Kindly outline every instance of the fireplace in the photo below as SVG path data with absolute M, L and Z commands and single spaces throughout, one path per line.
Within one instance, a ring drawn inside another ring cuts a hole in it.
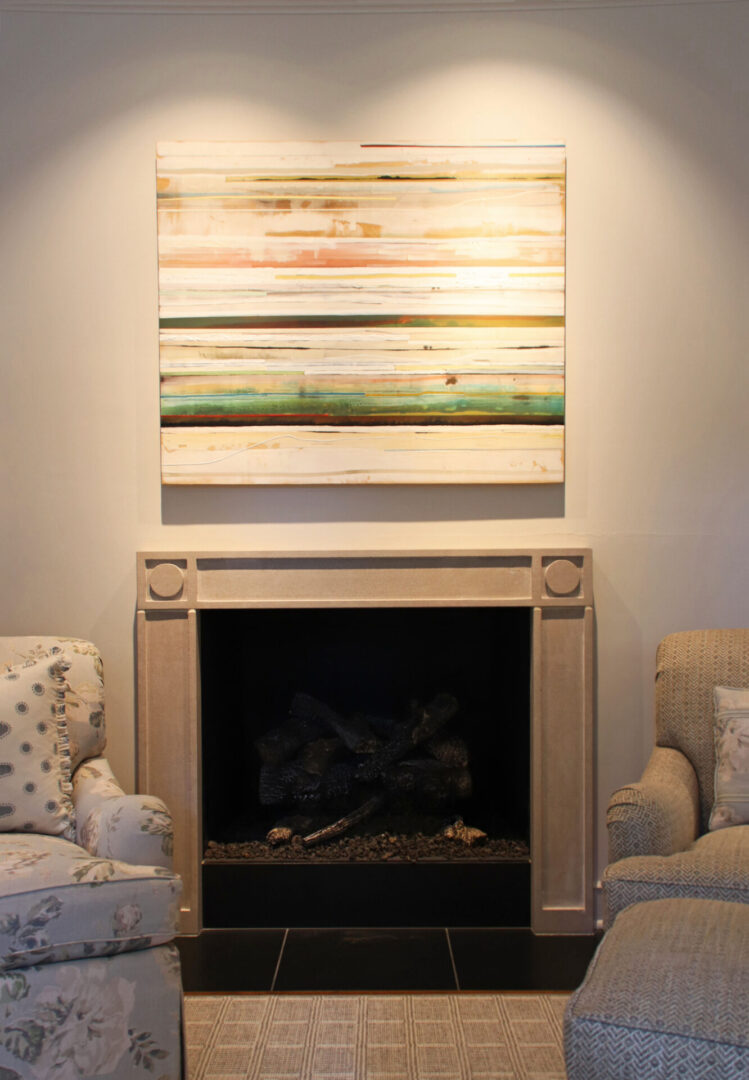
M 356 608 L 205 610 L 200 617 L 204 924 L 210 926 L 275 926 L 282 910 L 285 923 L 309 925 L 440 925 L 485 923 L 487 906 L 502 925 L 529 925 L 530 723 L 530 620 L 527 608 Z M 357 863 L 361 884 L 348 886 L 346 878 L 350 863 Z M 234 719 L 231 753 L 227 754 L 226 717 Z
M 176 816 L 176 866 L 184 878 L 183 933 L 207 926 L 382 925 L 480 925 L 527 925 L 546 933 L 592 933 L 591 820 L 592 599 L 590 553 L 584 550 L 467 553 L 300 555 L 145 553 L 138 555 L 139 787 L 163 796 Z

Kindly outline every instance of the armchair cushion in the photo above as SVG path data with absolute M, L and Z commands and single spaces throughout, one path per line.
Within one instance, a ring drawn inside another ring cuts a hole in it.
M 99 857 L 152 866 L 161 866 L 171 870 L 173 851 L 173 828 L 171 815 L 163 802 L 154 796 L 142 795 L 126 795 L 118 784 L 106 759 L 101 757 L 85 761 L 76 771 L 73 778 L 73 800 L 76 811 L 77 843 L 91 854 Z
M 702 834 L 687 850 L 666 856 L 640 855 L 622 859 L 609 865 L 603 875 L 606 926 L 610 926 L 618 912 L 633 904 L 649 900 L 674 897 L 689 897 L 749 903 L 749 825 Z
M 107 955 L 158 945 L 172 939 L 176 932 L 181 881 L 166 868 L 127 864 L 117 860 L 94 857 L 77 845 L 57 837 L 28 834 L 8 833 L 0 835 L 0 970 Z
M 48 654 L 9 669 L 0 678 L 0 831 L 12 830 L 63 836 L 71 840 L 75 836 L 73 805 L 71 799 L 71 771 L 64 701 L 65 673 L 71 664 L 59 650 L 55 656 Z
M 70 661 L 70 667 L 66 674 L 65 705 L 72 770 L 85 759 L 102 753 L 105 747 L 104 696 L 102 660 L 97 648 L 93 643 L 77 638 L 34 635 L 36 636 L 0 637 L 0 673 L 26 661 L 38 659 L 43 654 L 65 652 Z

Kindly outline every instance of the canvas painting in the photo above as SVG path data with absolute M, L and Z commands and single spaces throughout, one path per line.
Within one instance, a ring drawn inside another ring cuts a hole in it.
M 160 330 L 162 481 L 169 484 L 560 483 L 564 477 L 565 158 L 563 144 L 429 145 L 334 143 L 179 143 L 159 143 L 157 163 Z

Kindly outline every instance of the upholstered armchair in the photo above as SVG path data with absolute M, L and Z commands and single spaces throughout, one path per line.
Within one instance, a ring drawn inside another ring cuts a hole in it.
M 714 799 L 714 687 L 749 688 L 749 629 L 692 631 L 671 634 L 662 641 L 657 651 L 655 701 L 655 747 L 640 781 L 615 791 L 609 803 L 607 817 L 610 862 L 603 879 L 606 922 L 608 926 L 622 909 L 640 901 L 669 897 L 694 897 L 749 903 L 749 823 L 716 828 L 716 816 L 710 822 Z
M 51 637 L 0 638 L 0 1077 L 4 1080 L 77 1080 L 81 1078 L 176 1080 L 183 1075 L 181 1035 L 182 996 L 179 960 L 174 943 L 181 881 L 172 871 L 172 823 L 167 807 L 155 797 L 126 795 L 118 785 L 105 758 L 105 716 L 101 657 L 95 646 L 83 640 Z

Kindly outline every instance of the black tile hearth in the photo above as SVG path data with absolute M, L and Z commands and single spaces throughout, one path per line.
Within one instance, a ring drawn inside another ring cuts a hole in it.
M 229 993 L 252 992 L 267 992 L 271 990 L 285 933 L 283 929 L 257 929 L 249 931 L 206 930 L 196 937 L 178 937 L 177 942 L 181 958 L 183 987 L 187 992 L 218 992 Z
M 571 991 L 580 984 L 600 938 L 596 935 L 537 936 L 527 929 L 463 928 L 449 930 L 459 989 L 464 990 L 487 991 Z
M 274 988 L 278 991 L 380 991 L 455 990 L 455 978 L 445 929 L 352 928 L 346 929 L 289 929 Z
M 206 930 L 197 937 L 178 938 L 185 991 L 235 993 L 239 992 L 392 991 L 571 991 L 579 985 L 601 936 L 536 936 L 528 929 L 507 929 L 377 928 L 252 929 Z

